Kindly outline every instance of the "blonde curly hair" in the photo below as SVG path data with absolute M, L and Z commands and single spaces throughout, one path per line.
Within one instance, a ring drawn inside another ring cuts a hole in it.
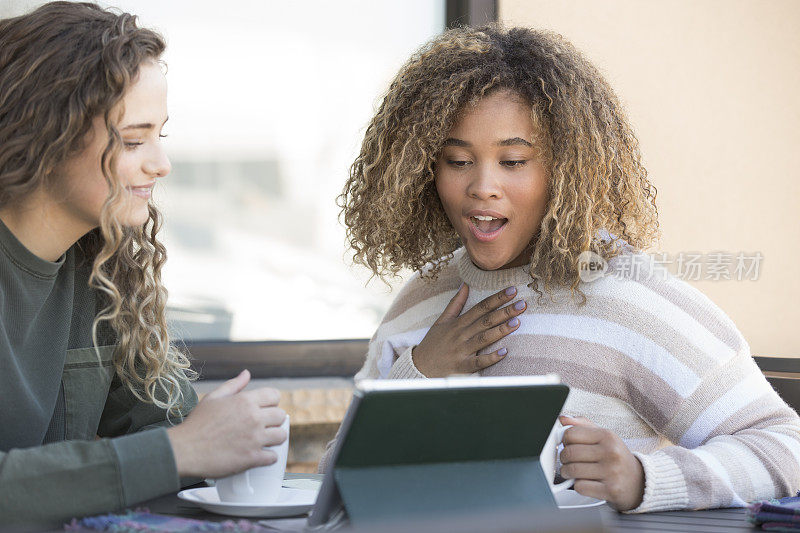
M 660 237 L 655 191 L 642 164 L 638 141 L 614 92 L 602 76 L 565 38 L 552 32 L 490 25 L 481 27 L 450 29 L 423 46 L 398 72 L 366 130 L 363 143 L 338 202 L 355 263 L 364 265 L 384 281 L 405 268 L 421 271 L 424 276 L 435 278 L 461 243 L 440 202 L 434 182 L 436 160 L 453 125 L 466 107 L 496 90 L 510 90 L 529 102 L 541 157 L 549 176 L 550 199 L 532 250 L 530 268 L 533 288 L 541 295 L 537 282 L 542 281 L 547 292 L 553 285 L 566 286 L 586 299 L 579 287 L 578 255 L 589 250 L 609 259 L 621 253 L 625 246 L 644 251 Z
M 116 125 L 124 94 L 137 77 L 140 66 L 147 61 L 158 61 L 166 46 L 160 34 L 137 26 L 136 17 L 126 13 L 115 14 L 92 3 L 51 2 L 25 15 L 0 21 L 0 207 L 8 206 L 58 179 L 58 170 L 64 162 L 82 152 L 95 117 L 103 117 L 108 139 L 100 164 L 110 191 L 100 214 L 100 226 L 78 240 L 78 248 L 91 266 L 89 285 L 98 291 L 101 307 L 92 325 L 92 339 L 96 350 L 102 344 L 115 343 L 114 362 L 117 378 L 141 401 L 152 403 L 170 413 L 181 414 L 184 399 L 181 384 L 196 377 L 187 357 L 171 344 L 165 315 L 167 292 L 160 279 L 167 252 L 157 238 L 161 222 L 159 211 L 150 204 L 148 221 L 141 227 L 127 227 L 119 223 L 128 193 L 115 174 L 116 160 L 124 144 Z

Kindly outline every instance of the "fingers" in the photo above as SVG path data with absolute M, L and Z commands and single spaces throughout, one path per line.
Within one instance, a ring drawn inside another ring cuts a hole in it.
M 513 319 L 525 312 L 527 305 L 522 299 L 518 301 L 483 315 L 468 327 L 466 331 L 469 337 L 477 336 L 482 332 L 507 322 L 514 324 L 514 330 L 518 325 L 519 319 L 515 323 Z
M 477 304 L 464 314 L 462 318 L 465 324 L 470 325 L 480 319 L 483 315 L 487 314 L 512 300 L 516 296 L 517 292 L 516 287 L 512 286 L 498 292 L 486 298 Z
M 575 479 L 574 488 L 581 494 L 605 500 L 614 508 L 620 510 L 629 510 L 639 506 L 643 498 L 645 483 L 645 475 L 644 470 L 638 458 L 632 454 L 623 441 L 613 431 L 599 427 L 586 419 L 574 419 L 562 416 L 562 423 L 572 422 L 576 425 L 565 430 L 563 440 L 565 445 L 561 455 L 562 466 L 561 473 L 562 477 Z
M 519 328 L 521 323 L 519 318 L 515 317 L 510 320 L 489 329 L 480 331 L 469 340 L 467 344 L 469 348 L 470 352 L 476 352 L 496 342 L 509 334 Z
M 562 465 L 560 472 L 561 476 L 566 479 L 596 480 L 600 481 L 604 480 L 607 472 L 605 468 L 600 463 L 592 462 L 579 462 Z
M 278 458 L 277 453 L 269 449 L 263 449 L 258 452 L 256 459 L 256 462 L 254 466 L 268 466 L 276 463 Z
M 608 500 L 608 495 L 607 490 L 604 484 L 600 481 L 583 479 L 577 479 L 575 482 L 573 487 L 575 491 L 582 495 L 598 499 Z
M 559 415 L 559 421 L 564 425 L 582 425 L 592 427 L 599 427 L 589 419 L 583 416 L 574 417 L 567 415 Z
M 207 395 L 208 398 L 219 398 L 233 395 L 244 389 L 250 380 L 250 373 L 246 368 L 237 376 L 225 382 Z
M 559 457 L 563 465 L 564 464 L 582 462 L 600 462 L 603 458 L 603 453 L 601 448 L 595 445 L 575 444 L 569 444 L 571 445 L 566 445 L 560 453 Z
M 273 426 L 281 426 L 286 418 L 286 412 L 280 408 L 272 407 L 274 408 L 266 408 L 261 410 L 261 418 L 260 418 L 262 425 L 266 427 Z
M 457 318 L 461 312 L 467 300 L 469 292 L 469 287 L 464 283 L 462 283 L 457 292 L 450 301 L 440 316 L 434 324 L 438 324 L 445 321 Z
M 271 425 L 268 427 L 264 428 L 261 440 L 262 449 L 258 452 L 256 460 L 257 462 L 256 466 L 267 466 L 275 463 L 278 457 L 276 452 L 266 447 L 281 445 L 288 439 L 288 432 L 277 425 Z M 283 413 L 283 415 L 278 423 L 279 425 L 285 417 L 285 413 L 279 409 L 271 409 L 268 411 L 274 411 L 276 415 Z
M 244 393 L 256 402 L 260 408 L 278 406 L 280 399 L 280 394 L 278 390 L 271 388 L 265 387 L 263 388 L 255 389 Z
M 506 348 L 502 348 L 497 351 L 483 355 L 477 355 L 466 360 L 469 367 L 464 369 L 464 373 L 474 373 L 489 367 L 495 364 L 504 358 L 507 353 Z
M 562 441 L 565 446 L 576 444 L 594 445 L 600 443 L 606 436 L 607 431 L 605 429 L 594 426 L 574 425 L 574 426 L 565 430 Z
M 262 442 L 262 446 L 273 446 L 278 445 L 284 442 L 288 437 L 287 432 L 283 429 L 279 427 L 269 427 L 264 429 L 264 436 Z

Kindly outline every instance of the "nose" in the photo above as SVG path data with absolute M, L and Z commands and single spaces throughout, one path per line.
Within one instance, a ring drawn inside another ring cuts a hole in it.
M 167 176 L 171 170 L 171 164 L 164 149 L 160 145 L 154 147 L 152 152 L 143 164 L 143 169 L 146 174 L 153 177 L 160 178 Z
M 466 192 L 469 197 L 482 200 L 502 198 L 502 191 L 496 170 L 489 164 L 476 164 L 474 170 L 471 174 L 469 183 Z

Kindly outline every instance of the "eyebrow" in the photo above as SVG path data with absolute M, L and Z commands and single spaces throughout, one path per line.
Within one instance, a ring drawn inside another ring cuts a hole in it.
M 502 146 L 523 145 L 529 147 L 533 147 L 532 143 L 522 138 L 518 137 L 506 139 L 505 140 L 498 142 L 498 146 Z
M 527 147 L 533 147 L 532 143 L 522 138 L 518 137 L 515 137 L 496 142 L 496 146 L 504 146 L 523 145 Z M 444 146 L 470 147 L 472 145 L 468 142 L 460 139 L 454 138 L 449 138 L 444 141 Z
M 143 129 L 151 129 L 155 127 L 155 125 L 151 123 L 140 123 L 138 124 L 134 124 L 126 126 L 121 129 L 124 131 L 128 130 Z M 162 125 L 163 126 L 170 119 L 167 117 Z
M 450 146 L 467 147 L 472 146 L 467 142 L 460 139 L 453 138 L 449 138 L 444 141 L 444 146 Z

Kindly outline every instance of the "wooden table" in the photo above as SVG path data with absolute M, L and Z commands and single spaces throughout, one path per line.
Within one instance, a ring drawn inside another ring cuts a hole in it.
M 646 532 L 700 532 L 704 533 L 738 531 L 759 531 L 747 522 L 745 509 L 719 509 L 703 511 L 678 511 L 632 515 L 618 513 L 605 505 L 582 515 L 576 511 L 561 511 L 572 522 L 573 528 L 559 528 L 547 526 L 551 521 L 544 521 L 538 516 L 531 527 L 517 528 L 511 522 L 505 531 L 603 531 L 631 533 L 635 531 Z M 139 506 L 150 508 L 150 512 L 219 522 L 236 518 L 210 513 L 188 502 L 179 499 L 175 493 L 145 502 Z M 301 519 L 269 519 L 263 522 L 278 531 L 301 531 Z M 286 474 L 288 479 L 322 479 L 318 474 Z M 520 523 L 531 524 L 530 517 L 519 516 L 516 521 Z M 420 527 L 415 523 L 414 533 L 421 533 Z M 430 531 L 438 531 L 439 527 L 431 524 Z

